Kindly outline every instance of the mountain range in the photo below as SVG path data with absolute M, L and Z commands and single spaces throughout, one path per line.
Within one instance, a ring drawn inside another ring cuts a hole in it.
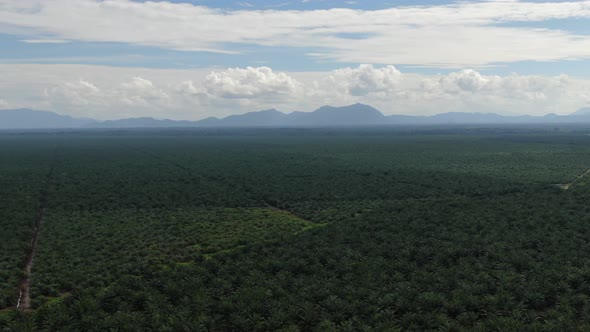
M 273 109 L 265 110 L 220 118 L 211 117 L 197 121 L 158 119 L 147 117 L 101 121 L 84 118 L 76 118 L 51 112 L 26 109 L 0 110 L 0 129 L 40 129 L 63 128 L 160 128 L 183 127 L 311 127 L 397 125 L 498 124 L 529 124 L 590 123 L 590 108 L 583 108 L 568 115 L 548 114 L 544 116 L 506 116 L 493 113 L 477 113 L 455 112 L 443 113 L 431 116 L 385 115 L 371 106 L 362 104 L 356 104 L 342 107 L 324 106 L 312 112 L 301 112 L 283 113 Z
M 83 118 L 76 118 L 51 112 L 26 109 L 12 109 L 10 110 L 0 110 L 0 129 L 35 129 L 58 128 L 78 128 L 90 125 L 96 123 L 96 120 Z

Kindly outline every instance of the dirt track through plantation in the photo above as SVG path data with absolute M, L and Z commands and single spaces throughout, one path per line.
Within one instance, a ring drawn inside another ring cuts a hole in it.
M 34 257 L 36 253 L 38 240 L 38 236 L 42 226 L 46 208 L 47 207 L 43 206 L 39 209 L 31 242 L 31 246 L 28 253 L 26 258 L 25 275 L 20 284 L 20 292 L 18 301 L 17 305 L 17 309 L 24 310 L 28 310 L 31 308 L 30 287 L 31 274 L 33 263 Z
M 20 289 L 17 305 L 17 309 L 23 311 L 27 311 L 31 309 L 31 305 L 30 288 L 32 272 L 33 262 L 37 251 L 39 234 L 42 228 L 47 207 L 49 191 L 53 183 L 53 179 L 56 151 L 57 147 L 54 147 L 53 158 L 51 166 L 46 179 L 46 186 L 42 191 L 40 197 L 40 204 L 35 221 L 35 223 L 31 241 L 26 257 L 24 275 L 19 285 Z
M 569 183 L 565 184 L 559 184 L 558 186 L 564 190 L 565 191 L 570 190 L 573 185 L 581 179 L 590 174 L 590 169 L 587 170 L 587 171 L 580 175 L 573 181 Z

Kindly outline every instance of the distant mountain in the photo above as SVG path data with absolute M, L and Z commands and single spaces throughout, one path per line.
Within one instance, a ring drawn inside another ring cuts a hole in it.
M 95 120 L 90 119 L 76 118 L 45 111 L 39 111 L 28 109 L 12 109 L 10 110 L 0 110 L 0 129 L 38 129 L 61 128 L 78 128 L 95 122 Z
M 256 126 L 279 126 L 287 124 L 287 115 L 278 111 L 275 109 L 269 109 L 256 112 L 251 112 L 239 115 L 232 115 L 222 119 L 208 118 L 197 122 L 197 125 L 203 126 L 203 125 L 226 126 L 234 127 L 235 126 L 245 127 Z
M 416 116 L 394 115 L 388 116 L 388 123 L 393 124 L 424 124 L 433 125 L 456 124 L 496 124 L 519 123 L 526 123 L 535 121 L 534 117 L 528 116 L 504 116 L 493 113 L 478 113 L 456 112 L 449 112 L 430 116 Z
M 520 115 L 522 116 L 505 116 L 493 113 L 479 113 L 457 112 L 442 113 L 430 116 L 419 116 L 393 115 L 387 116 L 387 124 L 412 125 L 434 125 L 457 124 L 549 124 L 572 123 L 590 123 L 590 109 L 583 109 L 569 115 L 559 115 L 552 113 L 542 116 Z
M 0 129 L 34 129 L 57 128 L 155 128 L 188 127 L 312 127 L 390 125 L 418 125 L 481 124 L 531 124 L 590 123 L 590 108 L 583 108 L 569 115 L 548 114 L 544 116 L 505 116 L 493 113 L 478 113 L 456 112 L 443 113 L 430 116 L 391 115 L 386 116 L 370 105 L 356 104 L 342 107 L 324 106 L 312 112 L 294 112 L 286 114 L 273 109 L 230 116 L 223 118 L 210 117 L 197 121 L 184 121 L 146 117 L 111 120 L 99 122 L 95 120 L 75 118 L 50 112 L 26 109 L 6 110 L 0 110 Z
M 265 127 L 280 126 L 293 127 L 298 126 L 302 127 L 333 126 L 347 126 L 370 125 L 383 124 L 385 120 L 385 116 L 376 109 L 370 106 L 361 104 L 356 104 L 348 106 L 340 107 L 324 106 L 312 112 L 294 112 L 287 114 L 278 111 L 274 109 L 229 116 L 223 119 L 209 118 L 196 122 L 197 126 L 258 127 Z
M 551 119 L 529 116 L 504 116 L 492 113 L 475 113 L 455 112 L 445 113 L 429 116 L 392 115 L 386 116 L 370 105 L 358 104 L 340 107 L 324 106 L 312 112 L 296 112 L 285 114 L 273 109 L 230 116 L 222 119 L 213 118 L 197 121 L 197 126 L 236 127 L 234 126 L 249 127 L 255 126 L 262 127 L 268 126 L 297 127 L 359 126 L 378 125 L 434 125 L 457 124 L 496 124 L 519 123 L 536 123 L 551 122 Z M 563 123 L 568 118 L 559 118 Z
M 181 127 L 192 127 L 196 126 L 196 122 L 190 121 L 180 121 L 165 119 L 156 119 L 149 117 L 142 117 L 140 118 L 132 118 L 117 120 L 109 120 L 100 122 L 96 122 L 88 125 L 85 127 L 98 128 L 158 128 Z
M 590 107 L 584 107 L 586 108 L 582 108 L 575 112 L 570 114 L 570 116 L 590 116 Z
M 341 107 L 324 106 L 313 112 L 308 113 L 302 112 L 295 112 L 288 115 L 288 124 L 294 126 L 348 126 L 384 124 L 385 117 L 380 111 L 370 106 L 357 103 L 353 105 Z
M 200 126 L 212 126 L 217 124 L 221 121 L 219 118 L 213 117 L 209 117 L 195 122 L 195 125 Z
M 464 123 L 502 123 L 507 122 L 508 117 L 492 113 L 474 113 L 452 112 L 447 113 L 439 114 L 429 117 L 430 120 L 437 123 L 461 124 Z

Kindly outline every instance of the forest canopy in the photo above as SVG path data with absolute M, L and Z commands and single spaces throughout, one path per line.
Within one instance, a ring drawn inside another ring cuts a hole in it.
M 11 330 L 73 330 L 220 331 L 433 330 L 565 330 L 590 328 L 590 223 L 589 190 L 590 136 L 581 131 L 558 132 L 544 128 L 476 129 L 431 129 L 422 131 L 322 129 L 108 131 L 33 133 L 0 133 L 0 317 L 0 328 Z M 30 281 L 31 310 L 17 310 L 19 290 L 40 206 L 45 206 Z

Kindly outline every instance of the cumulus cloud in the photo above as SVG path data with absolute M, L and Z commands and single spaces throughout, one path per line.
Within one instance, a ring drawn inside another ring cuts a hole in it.
M 308 100 L 315 100 L 317 104 L 326 103 L 335 103 L 339 104 L 359 101 L 377 106 L 387 113 L 408 114 L 429 114 L 452 111 L 477 112 L 495 112 L 503 114 L 543 114 L 551 112 L 564 114 L 573 111 L 587 100 L 587 89 L 590 85 L 589 81 L 576 79 L 563 75 L 549 77 L 543 76 L 513 74 L 508 76 L 486 75 L 472 69 L 461 70 L 444 75 L 421 75 L 401 72 L 390 66 L 378 68 L 368 65 L 362 65 L 356 68 L 342 68 L 327 74 L 327 78 L 314 82 L 314 92 L 308 95 Z
M 333 71 L 327 78 L 327 83 L 333 86 L 347 94 L 354 96 L 361 96 L 383 92 L 393 91 L 400 82 L 401 78 L 401 72 L 391 65 L 377 69 L 369 64 L 363 64 L 356 68 L 344 68 Z
M 487 94 L 490 96 L 506 98 L 532 100 L 544 100 L 548 99 L 550 95 L 561 95 L 566 94 L 568 90 L 572 90 L 573 83 L 568 76 L 564 75 L 553 77 L 511 75 L 503 77 L 496 75 L 485 76 L 476 71 L 471 69 L 451 73 L 438 79 L 432 86 L 436 87 L 438 85 L 441 90 L 447 93 L 460 95 L 463 99 L 466 94 Z
M 224 71 L 220 71 L 212 72 L 206 76 L 204 83 L 205 90 L 211 95 L 226 98 L 243 98 L 283 96 L 292 96 L 298 92 L 301 88 L 301 84 L 291 77 L 282 72 L 276 73 L 271 69 L 267 67 L 248 67 L 246 68 L 230 68 Z
M 505 76 L 487 75 L 475 70 L 462 70 L 443 75 L 424 75 L 401 72 L 393 66 L 364 65 L 339 69 L 328 72 L 276 72 L 269 68 L 231 68 L 224 70 L 171 70 L 72 65 L 0 65 L 0 88 L 11 96 L 10 104 L 33 108 L 53 110 L 68 114 L 102 119 L 145 116 L 182 119 L 199 119 L 211 116 L 223 116 L 275 107 L 284 111 L 310 111 L 325 104 L 342 105 L 358 102 L 370 104 L 387 114 L 430 114 L 453 111 L 476 112 L 495 112 L 505 114 L 543 114 L 550 113 L 567 114 L 590 103 L 590 80 L 582 80 L 562 75 L 558 76 L 510 75 Z M 81 79 L 72 75 L 83 72 L 85 76 Z
M 447 76 L 440 79 L 440 83 L 446 91 L 453 92 L 457 92 L 464 91 L 473 92 L 480 91 L 487 87 L 489 87 L 496 77 L 485 77 L 478 72 L 474 70 L 470 69 L 466 69 L 459 72 L 452 73 Z
M 54 86 L 44 90 L 44 96 L 54 98 L 57 102 L 67 104 L 74 106 L 85 106 L 97 103 L 104 104 L 103 99 L 107 97 L 101 91 L 101 90 L 92 83 L 81 79 L 74 82 L 65 82 L 57 84 Z
M 177 92 L 183 95 L 189 95 L 187 96 L 195 95 L 204 94 L 205 90 L 200 87 L 199 87 L 191 80 L 186 80 L 188 81 L 181 82 L 177 89 L 176 90 Z
M 48 40 L 58 40 L 130 43 L 178 50 L 229 53 L 239 52 L 239 45 L 250 44 L 275 47 L 290 46 L 316 49 L 308 56 L 349 63 L 410 64 L 443 67 L 474 67 L 494 63 L 532 60 L 547 61 L 590 57 L 590 38 L 563 30 L 510 26 L 503 24 L 513 22 L 538 22 L 553 19 L 590 18 L 590 1 L 550 2 L 497 1 L 460 2 L 444 5 L 408 6 L 379 10 L 334 9 L 301 11 L 289 10 L 261 10 L 249 9 L 229 11 L 185 3 L 157 2 L 139 2 L 128 0 L 30 0 L 26 1 L 0 0 L 0 26 L 21 29 L 20 34 L 33 36 L 24 40 L 37 41 L 40 33 Z M 347 38 L 346 34 L 358 34 L 364 38 Z
M 53 108 L 62 109 L 80 109 L 89 111 L 98 109 L 107 112 L 122 112 L 122 114 L 130 114 L 148 111 L 151 109 L 168 109 L 172 106 L 168 102 L 170 96 L 165 90 L 154 85 L 150 80 L 137 76 L 119 83 L 105 85 L 100 87 L 95 83 L 85 79 L 81 79 L 74 81 L 61 82 L 48 87 L 43 90 L 43 96 L 46 100 Z M 86 116 L 96 116 L 96 113 L 90 113 Z
M 0 98 L 0 109 L 5 109 L 9 107 L 9 106 L 8 102 L 3 99 Z
M 121 88 L 117 91 L 124 104 L 132 106 L 150 106 L 157 103 L 168 100 L 169 96 L 163 89 L 157 87 L 149 80 L 139 77 L 134 77 L 130 81 L 122 83 Z

